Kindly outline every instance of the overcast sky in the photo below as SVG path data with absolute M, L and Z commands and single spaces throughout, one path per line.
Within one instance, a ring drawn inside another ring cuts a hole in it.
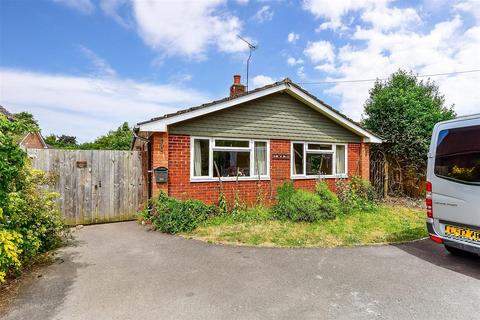
M 264 85 L 288 77 L 299 83 L 311 82 L 383 78 L 400 68 L 423 74 L 445 73 L 480 69 L 480 0 L 429 0 L 419 1 L 347 0 L 264 1 L 246 0 L 229 1 L 215 0 L 204 1 L 90 0 L 1 0 L 0 5 L 0 103 L 12 112 L 29 111 L 39 120 L 44 133 L 77 135 L 79 141 L 91 140 L 126 121 L 133 125 L 143 120 L 226 96 L 234 73 L 244 74 L 248 47 L 235 36 L 239 34 L 258 45 L 251 62 L 251 87 Z M 312 93 L 354 119 L 359 120 L 372 82 L 302 85 Z M 449 104 L 454 103 L 458 114 L 480 113 L 480 72 L 434 77 Z

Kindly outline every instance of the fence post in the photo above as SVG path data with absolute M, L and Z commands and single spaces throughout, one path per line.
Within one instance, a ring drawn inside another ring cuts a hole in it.
M 388 194 L 388 184 L 389 180 L 388 175 L 388 161 L 389 160 L 385 159 L 384 166 L 384 174 L 383 191 L 383 197 L 386 198 Z

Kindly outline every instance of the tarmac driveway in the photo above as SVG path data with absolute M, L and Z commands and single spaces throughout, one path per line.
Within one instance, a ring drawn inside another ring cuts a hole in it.
M 7 319 L 272 319 L 472 319 L 478 315 L 480 298 L 480 262 L 478 258 L 460 258 L 449 255 L 442 248 L 427 240 L 399 246 L 383 246 L 331 249 L 278 249 L 220 246 L 147 231 L 134 222 L 127 222 L 86 227 L 76 232 L 76 244 L 59 250 L 59 261 L 32 273 L 22 282 L 17 295 L 1 318 Z

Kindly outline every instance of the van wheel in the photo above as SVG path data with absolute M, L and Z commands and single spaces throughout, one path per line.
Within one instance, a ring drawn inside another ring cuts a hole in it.
M 468 252 L 451 246 L 445 245 L 445 248 L 450 254 L 458 256 L 469 256 L 472 254 Z

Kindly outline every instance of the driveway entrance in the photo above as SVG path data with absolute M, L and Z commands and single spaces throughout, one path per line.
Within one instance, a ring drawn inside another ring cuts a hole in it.
M 59 251 L 56 263 L 32 273 L 22 283 L 16 296 L 1 319 L 238 319 L 450 319 L 470 318 L 477 313 L 480 299 L 480 263 L 478 259 L 453 257 L 428 240 L 399 246 L 380 246 L 332 249 L 278 249 L 220 246 L 147 231 L 133 221 L 109 224 L 88 226 L 75 232 L 76 243 Z

